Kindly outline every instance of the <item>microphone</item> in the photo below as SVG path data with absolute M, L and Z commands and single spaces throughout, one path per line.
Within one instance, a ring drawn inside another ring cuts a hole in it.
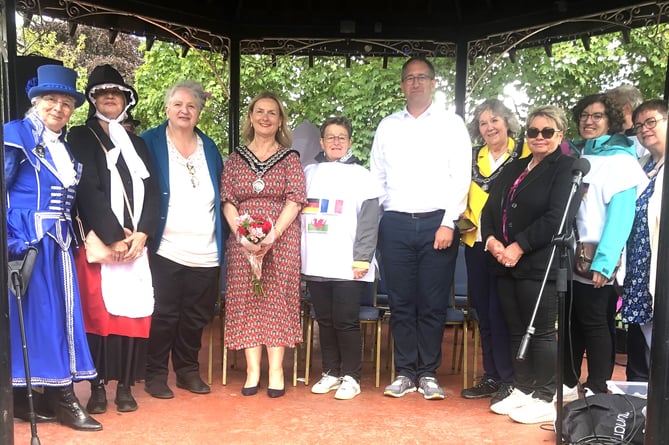
M 580 185 L 584 176 L 586 176 L 590 169 L 590 164 L 588 160 L 584 158 L 579 158 L 572 164 L 572 175 L 573 173 L 572 183 L 577 186 L 581 186 Z

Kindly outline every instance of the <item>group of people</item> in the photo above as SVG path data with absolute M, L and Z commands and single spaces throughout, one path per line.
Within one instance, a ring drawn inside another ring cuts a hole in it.
M 303 340 L 300 318 L 301 281 L 305 281 L 319 324 L 323 376 L 310 390 L 317 395 L 335 391 L 335 399 L 351 399 L 360 393 L 360 302 L 366 292 L 373 292 L 379 260 L 385 269 L 397 376 L 383 394 L 396 398 L 418 390 L 429 401 L 446 397 L 436 377 L 460 239 L 464 242 L 472 306 L 478 311 L 482 338 L 484 376 L 479 384 L 462 392 L 464 398 L 492 397 L 491 410 L 525 424 L 555 419 L 557 263 L 550 269 L 526 359 L 514 358 L 531 317 L 557 230 L 572 188 L 572 166 L 576 157 L 586 157 L 592 166 L 572 207 L 578 241 L 595 245 L 588 278 L 576 276 L 569 294 L 564 400 L 577 397 L 583 353 L 588 352 L 587 390 L 604 393 L 613 368 L 616 292 L 612 285 L 626 243 L 623 320 L 638 327 L 642 343 L 649 349 L 662 173 L 667 124 L 667 105 L 656 99 L 631 108 L 629 122 L 623 125 L 623 107 L 606 93 L 584 97 L 573 110 L 573 119 L 583 140 L 563 149 L 568 120 L 564 110 L 542 105 L 529 112 L 524 132 L 513 113 L 498 100 L 485 100 L 476 110 L 468 131 L 463 119 L 434 103 L 435 71 L 428 59 L 413 57 L 403 64 L 400 83 L 407 107 L 381 120 L 373 140 L 368 171 L 351 152 L 353 128 L 346 117 L 327 118 L 320 128 L 322 153 L 304 171 L 292 143 L 287 114 L 279 97 L 266 91 L 250 102 L 242 129 L 242 144 L 234 149 L 224 164 L 215 142 L 196 127 L 207 98 L 199 82 L 180 81 L 165 93 L 165 122 L 137 136 L 126 128 L 138 94 L 109 64 L 93 69 L 84 94 L 76 91 L 76 72 L 63 66 L 43 65 L 27 91 L 33 106 L 24 119 L 4 125 L 9 259 L 20 259 L 31 245 L 40 251 L 23 308 L 38 421 L 58 421 L 77 430 L 100 430 L 103 426 L 90 415 L 107 411 L 106 384 L 117 380 L 114 402 L 120 413 L 138 409 L 131 388 L 143 379 L 146 393 L 164 400 L 175 396 L 167 382 L 171 357 L 177 387 L 202 395 L 211 389 L 200 377 L 198 359 L 203 328 L 211 319 L 223 280 L 226 288 L 226 346 L 244 351 L 247 367 L 243 396 L 259 394 L 263 348 L 268 356 L 267 395 L 273 399 L 285 395 L 283 365 L 284 351 Z M 29 420 L 16 307 L 11 298 L 12 369 L 16 417 Z M 86 124 L 64 132 L 73 110 L 88 100 L 89 112 Z M 85 408 L 77 399 L 71 383 L 90 379 L 91 396 Z M 630 129 L 649 152 L 638 163 L 635 143 L 622 131 Z M 92 259 L 98 244 L 105 259 Z M 472 137 L 485 143 L 472 148 Z
M 172 86 L 165 94 L 165 123 L 138 136 L 128 130 L 129 112 L 138 103 L 137 93 L 110 64 L 98 66 L 90 74 L 84 95 L 76 90 L 76 71 L 56 64 L 38 67 L 37 77 L 29 82 L 27 91 L 33 105 L 24 119 L 5 124 L 8 242 L 10 259 L 21 259 L 31 246 L 38 250 L 35 268 L 26 291 L 23 312 L 33 394 L 35 421 L 57 421 L 76 430 L 99 431 L 103 426 L 90 415 L 107 411 L 106 384 L 117 380 L 114 402 L 119 412 L 130 412 L 139 408 L 131 390 L 136 382 L 144 380 L 147 393 L 158 398 L 174 397 L 167 384 L 168 364 L 171 355 L 177 386 L 195 393 L 208 393 L 211 389 L 200 379 L 198 358 L 203 327 L 211 320 L 219 288 L 225 226 L 219 196 L 223 162 L 216 144 L 196 127 L 206 96 L 199 82 L 183 81 Z M 10 299 L 14 417 L 30 420 L 17 312 L 14 299 Z M 66 126 L 75 108 L 89 101 L 88 119 L 84 125 L 72 128 L 66 137 Z M 90 380 L 91 395 L 85 408 L 73 392 L 73 381 Z
M 647 380 L 661 199 L 655 184 L 661 181 L 667 130 L 667 104 L 661 100 L 637 101 L 638 90 L 625 86 L 606 93 L 585 96 L 572 110 L 572 118 L 582 140 L 563 142 L 568 123 L 566 113 L 553 106 L 538 107 L 529 113 L 524 136 L 517 139 L 519 126 L 512 113 L 498 100 L 487 100 L 477 108 L 470 128 L 473 136 L 485 144 L 474 148 L 471 186 L 465 218 L 473 227 L 464 234 L 471 303 L 478 313 L 481 333 L 484 376 L 477 385 L 463 390 L 461 396 L 472 399 L 491 397 L 491 410 L 524 424 L 555 420 L 554 396 L 561 389 L 565 403 L 577 399 L 580 394 L 607 393 L 606 381 L 612 378 L 615 356 L 616 309 L 622 287 L 622 321 L 630 326 L 639 347 L 628 350 L 638 380 Z M 587 263 L 589 271 L 575 270 L 566 296 L 565 346 L 562 388 L 556 389 L 557 339 L 556 335 L 557 303 L 556 281 L 557 255 L 548 273 L 545 287 L 540 291 L 559 224 L 565 213 L 578 243 L 573 262 Z M 570 210 L 565 207 L 573 190 L 572 167 L 576 158 L 586 158 L 590 166 L 580 191 L 575 192 Z M 516 358 L 540 296 L 530 344 L 523 361 Z M 587 378 L 581 383 L 583 356 L 587 353 Z

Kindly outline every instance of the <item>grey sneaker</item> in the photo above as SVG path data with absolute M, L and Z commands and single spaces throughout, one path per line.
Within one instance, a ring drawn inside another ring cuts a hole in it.
M 405 376 L 399 375 L 391 384 L 386 387 L 384 391 L 384 395 L 398 398 L 403 396 L 408 393 L 416 391 L 416 387 L 412 380 Z
M 425 399 L 430 400 L 440 400 L 446 398 L 442 389 L 439 385 L 435 377 L 421 377 L 419 380 L 419 386 L 418 391 L 423 395 Z

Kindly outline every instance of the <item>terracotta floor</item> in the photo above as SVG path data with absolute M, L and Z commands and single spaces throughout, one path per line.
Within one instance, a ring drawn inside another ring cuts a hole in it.
M 483 444 L 526 445 L 556 443 L 552 425 L 521 425 L 489 411 L 489 399 L 471 401 L 461 398 L 462 376 L 451 369 L 451 356 L 453 328 L 448 328 L 444 338 L 444 362 L 438 373 L 439 380 L 448 395 L 445 401 L 425 401 L 419 393 L 412 393 L 400 399 L 384 397 L 381 388 L 374 388 L 373 365 L 368 356 L 363 364 L 362 393 L 351 401 L 337 401 L 330 395 L 314 395 L 302 382 L 296 387 L 289 386 L 292 373 L 292 353 L 286 355 L 285 372 L 288 387 L 285 397 L 270 400 L 265 394 L 266 378 L 261 381 L 261 392 L 255 397 L 244 397 L 239 393 L 244 381 L 243 354 L 238 354 L 238 366 L 228 370 L 228 386 L 221 386 L 220 355 L 216 344 L 214 381 L 210 395 L 195 395 L 175 387 L 173 374 L 169 382 L 175 393 L 175 398 L 166 401 L 152 398 L 143 391 L 143 384 L 138 384 L 133 392 L 140 406 L 135 413 L 117 413 L 113 404 L 114 386 L 108 387 L 109 412 L 95 417 L 105 425 L 103 431 L 91 433 L 78 432 L 56 424 L 38 424 L 38 435 L 43 445 L 85 445 L 232 444 L 447 444 Z M 14 425 L 15 445 L 30 444 L 30 424 L 17 421 Z M 201 356 L 202 376 L 206 379 L 208 335 L 205 331 Z M 89 398 L 89 384 L 84 382 L 76 385 L 76 392 L 84 404 Z M 311 385 L 319 375 L 320 361 L 316 344 Z M 614 379 L 624 380 L 624 367 L 616 365 Z M 389 381 L 389 372 L 382 367 L 381 387 Z M 385 344 L 381 354 L 385 364 L 386 352 Z

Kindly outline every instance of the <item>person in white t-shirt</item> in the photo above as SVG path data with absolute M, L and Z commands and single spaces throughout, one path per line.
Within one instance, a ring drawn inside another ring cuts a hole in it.
M 367 169 L 361 166 L 351 150 L 352 125 L 346 117 L 330 117 L 322 125 L 320 143 L 323 150 L 316 157 L 317 164 L 308 165 L 305 169 L 308 205 L 301 212 L 301 248 L 302 274 L 307 283 L 318 322 L 323 366 L 322 378 L 312 387 L 312 393 L 325 394 L 336 389 L 335 398 L 344 400 L 353 398 L 360 393 L 361 345 L 359 314 L 361 298 L 365 292 L 373 292 L 378 224 L 380 213 L 379 198 L 384 194 Z

